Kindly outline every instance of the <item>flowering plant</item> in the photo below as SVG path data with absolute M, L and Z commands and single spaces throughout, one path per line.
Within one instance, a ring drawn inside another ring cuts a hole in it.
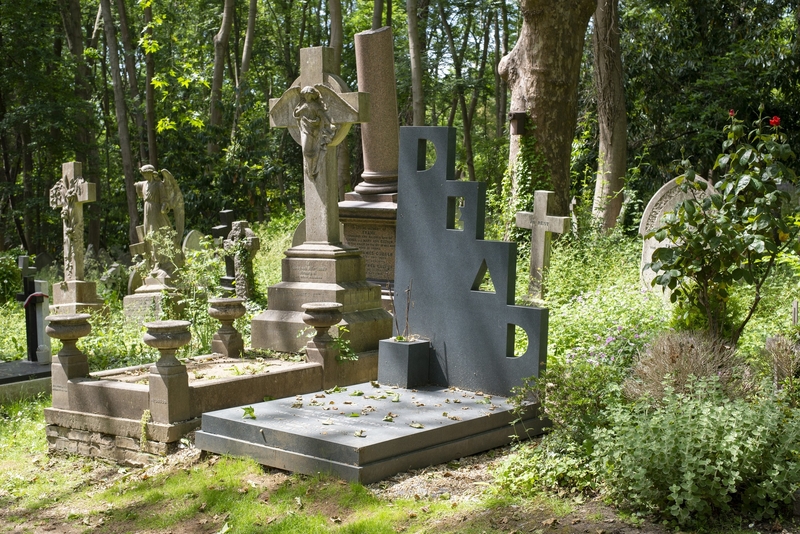
M 796 237 L 800 228 L 800 209 L 790 201 L 785 185 L 796 183 L 796 174 L 785 164 L 796 158 L 779 129 L 780 118 L 776 116 L 769 120 L 771 132 L 764 129 L 765 118 L 760 116 L 751 131 L 746 133 L 744 123 L 736 118 L 734 113 L 724 131 L 728 135 L 723 144 L 724 153 L 719 155 L 714 166 L 714 175 L 721 175 L 710 194 L 706 194 L 707 183 L 698 177 L 688 161 L 682 162 L 687 171 L 677 179 L 681 188 L 690 197 L 664 218 L 662 226 L 648 235 L 664 244 L 653 253 L 653 261 L 647 266 L 658 273 L 653 283 L 671 289 L 671 301 L 681 300 L 687 309 L 701 311 L 711 336 L 724 337 L 735 343 L 752 316 L 761 298 L 761 289 L 780 252 L 798 248 Z M 731 289 L 743 283 L 750 289 L 749 301 L 745 307 L 745 316 L 735 325 L 727 311 Z

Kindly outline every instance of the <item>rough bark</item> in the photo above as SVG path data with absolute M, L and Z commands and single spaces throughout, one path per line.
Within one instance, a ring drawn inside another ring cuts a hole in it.
M 423 126 L 425 123 L 425 105 L 423 87 L 422 45 L 419 32 L 417 0 L 406 0 L 408 23 L 409 49 L 411 68 L 412 98 L 412 116 L 413 126 Z
M 158 169 L 158 152 L 156 140 L 155 99 L 155 90 L 152 84 L 155 74 L 154 59 L 152 53 L 145 53 L 146 83 L 145 82 L 146 94 L 146 124 L 148 144 L 148 162 Z M 148 38 L 152 38 L 153 29 L 152 26 L 152 8 L 149 6 L 144 9 L 145 32 Z
M 111 9 L 110 0 L 99 0 L 103 15 L 106 43 L 109 53 L 109 67 L 112 77 L 117 125 L 126 193 L 129 222 L 129 237 L 131 244 L 138 242 L 136 227 L 138 223 L 137 198 L 134 184 L 135 174 L 131 150 L 124 90 L 120 68 L 116 34 Z
M 242 54 L 242 58 L 238 76 L 236 82 L 235 101 L 233 123 L 231 133 L 231 141 L 235 136 L 240 114 L 240 101 L 242 91 L 246 90 L 247 84 L 247 75 L 252 51 L 258 3 L 257 0 L 250 0 L 248 12 L 248 20 Z
M 222 126 L 222 109 L 221 104 L 225 62 L 227 53 L 227 48 L 233 20 L 233 13 L 235 6 L 235 0 L 225 0 L 224 4 L 221 24 L 219 32 L 213 38 L 214 50 L 214 58 L 210 100 L 209 123 L 212 141 L 207 144 L 207 153 L 212 154 L 219 153 L 220 149 L 219 143 L 214 141 L 218 134 L 217 130 Z
M 498 68 L 511 89 L 511 111 L 525 111 L 529 113 L 537 149 L 545 160 L 555 194 L 554 215 L 567 215 L 570 197 L 570 164 L 571 148 L 577 121 L 578 102 L 577 91 L 586 28 L 596 5 L 596 0 L 574 0 L 558 2 L 543 0 L 520 0 L 522 23 L 517 42 L 511 52 L 502 59 Z M 514 161 L 519 148 L 519 140 L 511 136 L 510 161 Z M 516 182 L 512 178 L 512 195 L 516 195 Z
M 136 136 L 137 143 L 139 147 L 139 155 L 141 164 L 147 163 L 147 150 L 144 143 L 145 127 L 145 123 L 142 111 L 142 107 L 141 96 L 138 85 L 135 58 L 135 48 L 131 38 L 126 9 L 125 0 L 116 0 L 117 10 L 120 24 L 120 37 L 123 47 L 125 68 L 127 74 L 130 91 L 131 100 L 133 104 L 132 112 L 137 129 Z
M 593 206 L 593 215 L 604 229 L 614 228 L 622 206 L 622 191 L 627 163 L 627 125 L 620 43 L 620 36 L 618 18 L 618 0 L 599 0 L 595 14 L 594 43 L 594 76 L 597 93 L 597 106 L 599 136 L 598 166 Z
M 494 29 L 495 51 L 494 69 L 495 83 L 496 123 L 496 127 L 495 134 L 498 138 L 503 136 L 505 127 L 507 120 L 507 98 L 508 88 L 507 84 L 500 75 L 499 70 L 499 65 L 500 59 L 508 53 L 508 19 L 507 10 L 505 2 L 501 2 L 496 16 Z

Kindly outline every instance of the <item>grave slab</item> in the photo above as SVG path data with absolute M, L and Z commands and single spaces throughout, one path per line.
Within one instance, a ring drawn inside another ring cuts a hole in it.
M 398 472 L 448 461 L 508 444 L 517 437 L 524 439 L 541 433 L 543 424 L 536 416 L 536 406 L 531 406 L 521 418 L 514 412 L 508 399 L 452 388 L 428 387 L 408 391 L 368 382 L 344 388 L 280 399 L 251 405 L 256 419 L 245 418 L 242 406 L 202 414 L 202 429 L 195 435 L 196 447 L 212 452 L 252 457 L 261 464 L 307 474 L 327 472 L 348 480 L 368 483 L 380 480 Z
M 50 365 L 44 365 L 34 362 L 23 360 L 4 362 L 0 365 L 0 385 L 42 378 L 48 378 L 52 375 Z

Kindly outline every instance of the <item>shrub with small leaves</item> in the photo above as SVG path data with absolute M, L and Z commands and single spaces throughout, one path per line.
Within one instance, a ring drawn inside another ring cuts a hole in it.
M 800 411 L 789 407 L 780 396 L 768 395 L 748 402 L 740 399 L 731 400 L 722 392 L 717 378 L 690 380 L 686 393 L 678 393 L 668 387 L 661 404 L 654 407 L 650 402 L 640 402 L 630 405 L 616 404 L 607 409 L 608 427 L 595 429 L 594 459 L 608 493 L 615 502 L 643 512 L 653 512 L 681 526 L 705 525 L 712 517 L 733 512 L 757 519 L 772 518 L 784 513 L 793 502 L 793 495 L 800 485 L 800 453 L 797 444 L 800 439 Z

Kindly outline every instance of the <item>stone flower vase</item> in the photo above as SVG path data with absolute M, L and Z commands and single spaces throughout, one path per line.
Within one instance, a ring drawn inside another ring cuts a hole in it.
M 221 326 L 218 331 L 214 334 L 211 345 L 211 349 L 213 353 L 221 354 L 226 357 L 237 358 L 242 357 L 244 350 L 243 340 L 240 334 L 233 326 L 233 322 L 244 315 L 246 311 L 243 298 L 215 298 L 208 301 L 209 306 L 208 312 L 211 317 L 221 322 Z
M 52 338 L 61 340 L 63 346 L 57 355 L 57 362 L 63 370 L 67 379 L 85 377 L 89 375 L 88 359 L 76 346 L 77 341 L 91 332 L 91 325 L 88 321 L 90 314 L 67 314 L 63 315 L 51 315 L 45 318 L 49 322 L 45 330 L 46 334 Z

